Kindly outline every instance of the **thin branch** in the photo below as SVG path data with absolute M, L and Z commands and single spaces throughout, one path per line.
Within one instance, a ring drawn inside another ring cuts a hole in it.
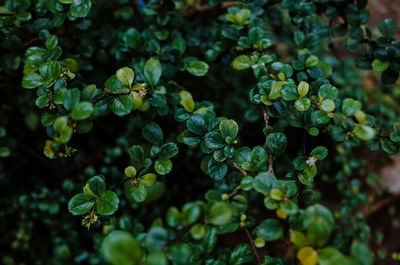
M 247 176 L 247 172 L 240 166 L 235 162 L 234 163 L 233 158 L 231 161 L 234 167 L 240 171 L 244 176 Z
M 247 227 L 244 228 L 244 229 L 247 235 L 252 247 L 253 252 L 256 258 L 258 263 L 261 264 L 262 262 L 256 247 L 255 247 L 253 239 Z
M 118 93 L 112 92 L 106 88 L 104 88 L 105 94 L 101 97 L 98 99 L 93 101 L 93 104 L 95 104 L 109 96 L 116 96 L 116 97 L 129 94 L 130 92 L 131 91 L 124 93 Z
M 269 156 L 269 170 L 267 171 L 271 174 L 274 174 L 273 166 L 273 162 L 274 158 L 271 156 Z
M 265 106 L 262 105 L 260 106 L 263 113 L 263 115 L 265 123 L 265 127 L 268 127 L 269 123 L 269 116 L 265 107 Z
M 357 124 L 353 121 L 348 119 L 344 116 L 336 113 L 331 112 L 334 116 L 334 117 L 342 120 L 354 126 Z M 311 101 L 311 104 L 315 105 L 318 109 L 325 112 L 326 114 L 327 112 L 322 109 L 320 105 L 316 102 Z
M 238 195 L 241 191 L 241 189 L 239 185 L 235 190 L 236 191 L 234 191 L 228 195 L 229 200 L 230 199 L 235 196 Z
M 373 215 L 383 208 L 390 204 L 396 200 L 400 198 L 400 195 L 392 195 L 392 196 L 385 198 L 366 208 L 362 211 L 365 217 L 366 218 L 367 218 Z
M 22 45 L 25 47 L 27 47 L 36 42 L 40 41 L 41 39 L 38 37 L 34 38 L 33 38 L 27 41 Z

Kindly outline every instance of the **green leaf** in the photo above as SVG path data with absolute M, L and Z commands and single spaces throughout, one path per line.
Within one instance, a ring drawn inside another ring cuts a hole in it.
M 287 144 L 287 139 L 285 135 L 285 134 L 278 132 L 280 133 L 270 133 L 266 138 L 266 148 L 268 152 L 268 154 L 274 157 L 277 157 L 281 155 L 285 151 Z
M 309 89 L 309 85 L 306 81 L 302 81 L 298 84 L 297 88 L 298 94 L 302 97 L 306 96 L 308 93 Z
M 185 39 L 182 38 L 182 37 L 179 37 L 175 38 L 172 42 L 171 47 L 178 50 L 181 56 L 182 55 L 185 53 L 186 47 L 186 43 Z
M 147 190 L 144 184 L 140 183 L 140 184 L 136 186 L 132 186 L 130 189 L 130 194 L 132 197 L 136 202 L 142 202 L 146 199 L 147 195 Z
M 296 85 L 292 83 L 287 83 L 283 85 L 281 90 L 281 94 L 284 100 L 285 99 L 286 101 L 290 101 L 298 99 L 298 95 L 296 87 Z
M 168 265 L 168 261 L 166 255 L 162 252 L 158 252 L 158 251 L 156 252 L 151 252 L 146 256 L 146 260 L 145 264 L 148 265 Z
M 386 61 L 382 61 L 378 59 L 374 59 L 372 63 L 372 67 L 375 71 L 382 72 L 389 68 L 390 63 Z
M 91 191 L 98 196 L 102 194 L 105 190 L 106 186 L 103 178 L 99 176 L 95 176 L 90 179 L 89 179 L 88 183 L 90 190 Z
M 128 47 L 136 49 L 140 48 L 141 42 L 141 38 L 140 34 L 138 30 L 134 28 L 130 28 L 126 30 L 122 36 L 123 41 L 125 42 Z
M 206 226 L 202 224 L 195 224 L 190 230 L 190 235 L 191 235 L 193 239 L 198 240 L 202 239 L 204 236 L 206 232 Z
M 297 214 L 298 210 L 298 205 L 293 201 L 286 201 L 288 202 L 283 201 L 281 202 L 280 203 L 280 207 L 284 213 L 288 214 L 289 215 L 293 215 Z
M 124 95 L 117 98 L 115 98 L 111 107 L 112 111 L 118 116 L 123 116 L 128 114 L 132 111 L 134 107 L 134 103 L 132 99 L 129 95 Z
M 105 87 L 113 93 L 128 93 L 130 90 L 128 86 L 124 83 L 120 81 L 116 75 L 112 75 L 105 83 Z
M 390 139 L 382 138 L 381 137 L 380 142 L 382 148 L 386 153 L 394 155 L 395 154 L 399 152 L 399 148 L 400 148 L 399 144 L 395 142 L 392 142 Z
M 304 234 L 304 233 L 290 229 L 290 242 L 294 244 L 295 246 L 300 248 L 305 246 L 309 244 L 305 235 Z
M 80 91 L 76 88 L 68 90 L 66 92 L 63 104 L 65 108 L 69 111 L 72 111 L 75 106 L 79 103 L 80 99 Z
M 252 170 L 258 170 L 264 166 L 267 163 L 268 159 L 268 155 L 265 149 L 261 146 L 258 146 L 254 147 L 251 153 L 251 164 Z
M 379 30 L 386 39 L 390 39 L 391 38 L 397 33 L 398 29 L 398 27 L 396 21 L 390 18 L 386 18 L 378 24 L 378 28 Z
M 71 113 L 71 118 L 75 120 L 82 120 L 87 118 L 93 113 L 94 109 L 93 104 L 89 102 L 85 101 L 81 102 L 79 102 L 74 108 Z
M 262 239 L 266 241 L 274 241 L 282 237 L 283 233 L 283 229 L 281 224 L 280 224 L 278 220 L 274 219 L 267 219 L 260 223 L 261 224 L 255 228 L 255 233 L 257 237 Z
M 172 143 L 167 143 L 162 146 L 161 145 L 159 156 L 162 158 L 170 158 L 174 156 L 178 153 L 178 146 L 174 143 L 170 142 Z
M 202 61 L 193 61 L 188 63 L 186 70 L 193 75 L 198 76 L 203 76 L 207 73 L 209 68 L 208 64 Z
M 92 208 L 95 202 L 95 198 L 89 195 L 82 193 L 78 194 L 77 194 L 71 198 L 68 204 L 68 210 L 74 215 L 82 215 L 88 213 Z
M 206 121 L 200 116 L 198 115 L 192 115 L 186 122 L 186 126 L 187 126 L 189 131 L 197 135 L 204 135 L 207 131 Z
M 205 135 L 205 142 L 208 148 L 213 149 L 218 149 L 223 147 L 226 145 L 225 140 L 225 139 L 221 134 L 214 132 L 210 132 Z
M 297 99 L 295 102 L 295 108 L 300 111 L 304 111 L 308 110 L 311 104 L 311 102 L 309 98 L 304 97 L 304 98 Z
M 374 262 L 374 258 L 370 250 L 367 245 L 360 242 L 353 242 L 351 246 L 351 255 L 358 265 L 373 265 Z
M 102 243 L 101 248 L 101 252 L 105 259 L 107 261 L 114 265 L 134 265 L 139 264 L 144 254 L 140 245 L 128 232 L 122 231 L 113 231 L 105 237 Z
M 148 173 L 144 175 L 143 176 L 140 181 L 140 183 L 144 185 L 146 187 L 152 187 L 156 184 L 157 176 L 155 174 L 151 173 Z
M 334 219 L 332 214 L 330 210 L 327 208 L 319 204 L 313 204 L 315 205 L 308 206 L 304 212 L 303 215 L 303 223 L 304 227 L 308 227 L 311 221 L 317 217 L 321 218 L 332 228 L 334 224 Z
M 240 265 L 251 262 L 253 259 L 253 253 L 251 248 L 250 245 L 246 244 L 240 244 L 235 247 L 235 248 L 230 254 L 229 260 L 229 264 L 234 265 Z
M 314 55 L 310 55 L 312 56 L 309 56 L 306 60 L 305 64 L 307 68 L 308 68 L 318 65 L 319 61 L 318 57 Z
M 178 243 L 178 244 L 170 246 L 167 251 L 168 251 L 168 255 L 172 262 L 177 265 L 186 265 L 190 263 L 190 260 L 192 256 L 191 246 L 190 248 L 188 244 L 180 243 Z
M 161 227 L 152 227 L 147 234 L 145 239 L 144 241 L 144 245 L 150 250 L 160 250 L 165 247 L 169 239 L 170 239 L 169 232 L 165 229 Z
M 362 140 L 367 141 L 371 140 L 375 137 L 376 133 L 376 131 L 371 127 L 370 126 L 357 124 L 354 128 L 353 131 L 357 137 L 361 139 Z
M 246 147 L 240 147 L 235 153 L 234 158 L 235 162 L 242 166 L 244 162 L 250 163 L 252 158 L 252 151 L 250 148 Z
M 135 77 L 135 74 L 131 68 L 127 67 L 124 67 L 117 70 L 116 75 L 119 80 L 125 84 L 131 87 Z
M 158 174 L 162 175 L 166 175 L 167 174 L 172 170 L 172 162 L 170 159 L 166 158 L 164 159 L 159 159 L 155 161 L 154 168 Z
M 219 125 L 219 129 L 221 133 L 224 138 L 229 137 L 230 137 L 233 139 L 235 138 L 237 134 L 239 129 L 237 123 L 233 120 L 222 120 Z
M 324 246 L 327 241 L 329 240 L 332 229 L 324 219 L 318 217 L 314 217 L 309 223 L 307 229 L 307 241 L 313 246 L 320 247 Z
M 150 85 L 155 86 L 158 82 L 159 81 L 162 74 L 162 67 L 160 61 L 156 58 L 152 58 L 146 61 L 144 68 L 144 74 L 146 78 Z
M 25 88 L 29 89 L 36 88 L 42 85 L 44 81 L 44 80 L 39 74 L 35 73 L 31 73 L 31 74 L 24 75 L 22 81 L 22 87 Z
M 326 100 L 323 100 L 320 106 L 323 111 L 327 112 L 331 112 L 335 109 L 335 105 L 334 101 L 329 99 L 324 99 Z
M 53 50 L 58 44 L 58 38 L 56 36 L 52 35 L 48 36 L 46 40 L 45 45 L 48 50 Z
M 175 207 L 170 207 L 167 212 L 166 219 L 167 224 L 171 227 L 176 227 L 180 225 L 181 223 L 181 219 L 179 210 Z
M 243 25 L 248 23 L 248 19 L 251 14 L 251 11 L 249 9 L 243 8 L 236 12 L 235 15 L 235 19 L 238 25 Z
M 210 254 L 215 247 L 217 242 L 218 237 L 217 236 L 217 232 L 216 228 L 210 226 L 204 237 L 202 243 L 202 248 L 203 248 L 205 253 Z
M 252 65 L 252 63 L 249 56 L 245 55 L 240 55 L 234 59 L 232 63 L 232 67 L 237 70 L 244 70 L 251 67 Z
M 193 112 L 193 111 L 195 107 L 195 103 L 191 94 L 191 93 L 185 90 L 183 90 L 179 92 L 180 100 L 181 98 L 180 103 L 184 108 L 187 112 Z
M 98 214 L 103 215 L 111 215 L 118 209 L 119 199 L 115 193 L 113 191 L 107 190 L 101 194 L 99 199 L 97 202 L 97 210 Z
M 227 167 L 226 163 L 220 162 L 215 161 L 214 159 L 210 159 L 210 160 L 207 165 L 208 172 L 211 177 L 215 180 L 220 180 L 224 178 L 227 172 Z
M 129 150 L 129 154 L 131 158 L 134 162 L 142 162 L 144 159 L 144 151 L 142 147 L 138 145 L 133 145 Z
M 321 160 L 325 159 L 328 154 L 328 150 L 327 148 L 322 146 L 319 146 L 315 148 L 311 151 L 310 155 L 313 156 L 315 156 L 317 160 Z
M 278 187 L 278 182 L 275 176 L 274 175 L 267 172 L 261 172 L 257 174 L 257 175 L 253 180 L 252 185 L 255 190 L 262 193 L 266 195 L 269 194 L 271 189 Z
M 229 223 L 232 217 L 232 212 L 231 207 L 228 203 L 224 202 L 215 202 L 217 203 L 213 204 L 206 219 L 208 223 L 210 223 L 214 225 L 219 226 L 225 225 Z
M 349 116 L 353 116 L 355 113 L 361 109 L 362 105 L 360 101 L 352 99 L 353 98 L 346 98 L 343 102 L 342 107 L 342 111 L 345 115 Z
M 276 99 L 280 97 L 281 96 L 281 92 L 282 86 L 283 86 L 285 82 L 281 81 L 274 83 L 271 88 L 271 90 L 268 97 L 269 97 L 270 100 Z
M 338 95 L 338 89 L 335 87 L 329 84 L 325 84 L 321 86 L 318 92 L 318 96 L 324 98 L 322 99 L 327 99 L 334 100 Z
M 86 17 L 88 14 L 91 8 L 91 0 L 83 0 L 81 1 L 73 1 L 75 2 L 70 5 L 70 14 L 75 17 Z
M 334 265 L 338 264 L 343 265 L 359 265 L 355 263 L 350 259 L 346 257 L 336 249 L 329 247 L 323 249 L 318 252 L 318 264 L 321 265 L 330 265 L 334 264 Z
M 162 130 L 159 125 L 153 122 L 148 124 L 142 129 L 142 133 L 145 139 L 151 143 L 157 145 L 161 145 L 164 139 L 164 135 Z
M 40 96 L 36 99 L 35 103 L 37 107 L 42 108 L 46 106 L 48 104 L 49 100 L 49 96 L 47 95 L 42 95 L 44 96 Z

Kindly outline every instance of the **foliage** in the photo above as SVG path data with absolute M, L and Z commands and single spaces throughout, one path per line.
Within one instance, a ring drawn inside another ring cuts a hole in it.
M 369 250 L 370 230 L 360 209 L 373 201 L 365 195 L 376 182 L 374 168 L 368 168 L 368 161 L 377 151 L 381 156 L 399 153 L 400 129 L 397 106 L 400 65 L 400 42 L 394 38 L 399 28 L 392 19 L 384 19 L 374 31 L 365 25 L 368 21 L 367 1 L 265 0 L 235 2 L 201 1 L 55 0 L 4 0 L 0 2 L 1 88 L 3 93 L 0 118 L 0 185 L 7 188 L 3 194 L 1 219 L 16 220 L 1 230 L 8 243 L 5 247 L 4 264 L 116 264 L 120 265 L 209 264 L 313 264 L 368 265 L 374 262 L 373 250 Z M 371 87 L 362 85 L 363 80 L 378 74 L 381 80 Z M 337 57 L 337 47 L 345 46 L 349 52 L 343 57 Z M 46 249 L 38 250 L 46 239 Z M 29 145 L 24 131 L 30 135 Z M 36 151 L 41 147 L 44 156 Z

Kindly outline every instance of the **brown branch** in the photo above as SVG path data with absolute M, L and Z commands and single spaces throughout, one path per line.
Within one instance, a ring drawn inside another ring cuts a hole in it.
M 234 167 L 240 171 L 244 176 L 247 176 L 247 172 L 240 166 L 235 162 L 234 163 L 233 158 L 231 161 Z
M 390 204 L 396 200 L 400 198 L 400 195 L 390 195 L 392 196 L 383 199 L 370 206 L 365 208 L 362 212 L 364 214 L 365 218 L 367 218 L 373 215 L 379 211 L 383 208 Z
M 257 260 L 258 264 L 261 264 L 262 263 L 256 247 L 255 247 L 253 239 L 247 227 L 244 228 L 244 229 L 251 244 L 253 252 Z
M 268 172 L 271 174 L 274 174 L 273 165 L 273 161 L 274 159 L 270 154 L 269 159 L 269 168 Z
M 36 42 L 40 41 L 41 39 L 38 37 L 34 38 L 33 38 L 27 41 L 22 45 L 25 47 L 27 47 Z
M 269 123 L 269 116 L 265 107 L 265 106 L 262 105 L 260 106 L 263 113 L 263 115 L 265 123 L 265 127 L 268 127 Z
M 234 191 L 228 195 L 229 200 L 230 199 L 235 196 L 238 195 L 241 191 L 241 189 L 239 185 L 235 190 L 236 191 Z
M 188 18 L 193 16 L 199 14 L 216 10 L 221 9 L 219 10 L 223 10 L 236 5 L 240 2 L 236 1 L 229 1 L 223 2 L 218 5 L 213 6 L 201 5 L 200 1 L 197 1 L 195 7 L 193 8 L 187 8 L 183 9 L 183 17 Z
M 98 99 L 93 101 L 92 103 L 95 104 L 102 100 L 111 95 L 112 96 L 117 96 L 117 97 L 119 96 L 126 95 L 130 93 L 130 91 L 125 93 L 119 93 L 111 92 L 109 89 L 105 88 L 104 87 L 105 94 L 101 97 Z

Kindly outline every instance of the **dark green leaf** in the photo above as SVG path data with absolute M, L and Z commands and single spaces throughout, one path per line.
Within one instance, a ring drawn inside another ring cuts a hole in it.
M 142 129 L 142 133 L 145 139 L 151 143 L 153 144 L 160 145 L 161 145 L 164 139 L 164 135 L 159 125 L 153 122 L 148 124 Z

